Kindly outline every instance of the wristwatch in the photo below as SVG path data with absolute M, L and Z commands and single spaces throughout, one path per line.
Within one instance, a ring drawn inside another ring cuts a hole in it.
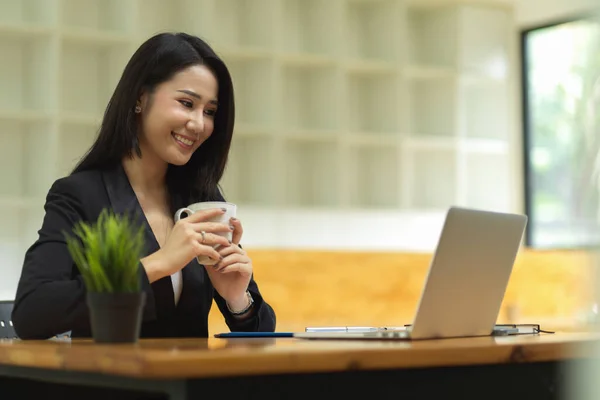
M 249 302 L 249 303 L 245 308 L 239 311 L 233 311 L 227 302 L 227 307 L 230 313 L 237 316 L 242 315 L 247 313 L 253 305 L 254 301 L 249 291 L 247 289 L 246 294 L 248 298 Z

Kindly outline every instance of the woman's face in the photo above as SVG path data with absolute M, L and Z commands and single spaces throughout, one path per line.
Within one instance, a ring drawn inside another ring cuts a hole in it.
M 203 65 L 196 65 L 186 68 L 178 73 L 170 80 L 158 85 L 150 96 L 144 94 L 140 100 L 141 112 L 141 129 L 139 141 L 143 157 L 152 156 L 170 164 L 183 165 L 189 161 L 193 153 L 212 134 L 214 127 L 214 117 L 217 110 L 218 81 L 210 69 Z

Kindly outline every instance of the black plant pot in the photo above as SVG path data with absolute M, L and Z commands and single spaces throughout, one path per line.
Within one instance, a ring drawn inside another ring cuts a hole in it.
M 87 292 L 87 303 L 90 313 L 90 321 L 94 341 L 98 343 L 134 343 L 138 341 L 140 333 L 142 314 L 146 299 L 146 292 L 132 293 L 105 293 Z

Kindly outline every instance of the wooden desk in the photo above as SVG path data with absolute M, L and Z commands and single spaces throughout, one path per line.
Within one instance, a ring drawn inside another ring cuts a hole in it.
M 0 340 L 0 388 L 4 391 L 7 386 L 24 393 L 38 385 L 47 393 L 58 389 L 61 400 L 69 397 L 90 399 L 97 398 L 168 398 L 175 399 L 200 398 L 204 395 L 217 396 L 222 399 L 265 398 L 291 399 L 321 396 L 341 398 L 384 396 L 408 398 L 458 394 L 462 398 L 496 398 L 507 398 L 561 398 L 562 373 L 557 366 L 590 358 L 590 348 L 600 337 L 591 333 L 558 333 L 552 334 L 436 340 L 428 341 L 344 341 L 284 339 L 186 339 L 142 340 L 138 345 L 97 345 L 87 340 L 24 341 Z M 132 389 L 138 393 L 115 392 L 108 388 Z M 155 392 L 157 397 L 142 397 L 141 391 Z

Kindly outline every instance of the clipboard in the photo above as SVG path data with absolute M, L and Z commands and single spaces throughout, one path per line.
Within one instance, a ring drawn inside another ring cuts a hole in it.
M 556 332 L 541 329 L 540 324 L 496 324 L 492 336 L 522 335 L 527 334 L 532 334 L 547 333 L 552 334 Z
M 495 336 L 532 335 L 542 333 L 554 333 L 554 332 L 541 329 L 539 324 L 496 324 L 490 336 Z M 291 332 L 224 332 L 213 335 L 216 338 L 222 338 L 226 339 L 231 338 L 291 338 L 298 337 L 295 333 Z M 391 332 L 394 330 L 389 330 L 385 328 L 379 328 L 375 331 L 386 332 Z M 409 324 L 404 326 L 407 328 L 412 325 Z

